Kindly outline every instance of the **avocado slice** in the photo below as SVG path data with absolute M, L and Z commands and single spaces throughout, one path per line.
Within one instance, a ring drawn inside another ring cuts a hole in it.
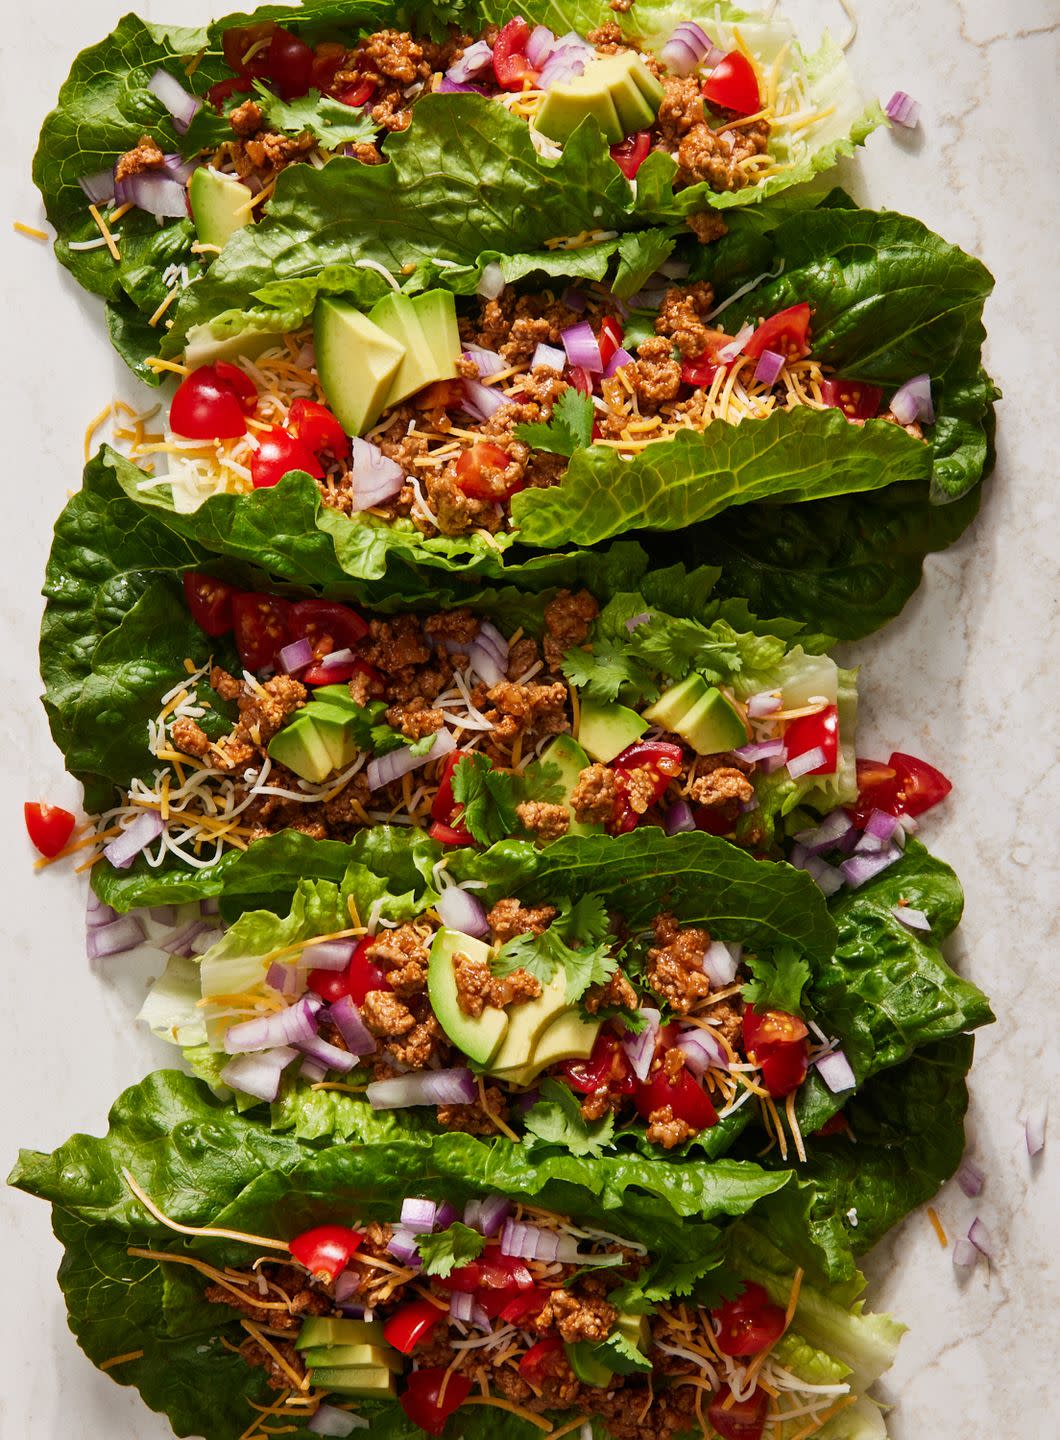
M 509 1027 L 509 1016 L 504 1009 L 488 1006 L 476 1017 L 468 1015 L 460 1008 L 453 960 L 460 952 L 473 959 L 489 960 L 490 948 L 482 942 L 458 931 L 442 928 L 434 937 L 428 967 L 428 990 L 432 1008 L 436 1018 L 450 1040 L 471 1059 L 486 1066 L 501 1046 Z
M 663 95 L 662 87 L 651 75 L 638 55 L 630 50 L 608 58 L 606 62 L 609 70 L 609 90 L 626 135 L 639 130 L 650 129 L 654 123 Z M 654 98 L 657 89 L 658 99 Z
M 734 749 L 747 743 L 747 729 L 743 720 L 731 702 L 716 688 L 710 687 L 702 698 L 678 721 L 675 732 L 688 742 L 699 755 L 716 754 Z
M 536 120 L 536 129 L 562 145 L 586 117 L 591 116 L 599 122 L 609 144 L 619 143 L 627 134 L 652 127 L 662 98 L 662 88 L 635 53 L 627 52 L 599 58 L 589 64 L 581 75 L 568 81 L 554 84 L 549 90 Z
M 395 1374 L 402 1374 L 404 1367 L 402 1357 L 391 1348 L 365 1344 L 320 1346 L 304 1350 L 301 1355 L 308 1368 L 355 1368 L 386 1369 Z
M 560 967 L 537 998 L 514 1006 L 507 1013 L 507 1027 L 502 1043 L 487 1068 L 491 1074 L 503 1075 L 503 1072 L 521 1069 L 534 1061 L 537 1044 L 544 1033 L 561 1014 L 571 1008 L 566 1000 L 566 974 Z
M 348 1396 L 368 1399 L 393 1397 L 397 1394 L 393 1374 L 385 1367 L 330 1366 L 311 1369 L 311 1380 L 313 1384 Z
M 249 208 L 254 193 L 245 184 L 208 166 L 201 166 L 193 172 L 189 185 L 189 199 L 198 239 L 202 244 L 223 247 L 232 234 L 250 222 L 251 212 Z
M 557 767 L 559 771 L 559 781 L 563 790 L 563 802 L 567 807 L 570 818 L 568 834 L 578 836 L 603 833 L 603 826 L 578 821 L 568 802 L 582 770 L 588 767 L 591 762 L 584 749 L 569 735 L 560 735 L 555 738 L 543 753 L 538 761 L 527 767 L 526 773 L 528 794 L 533 798 L 533 784 L 535 774 L 549 766 Z
M 373 425 L 384 409 L 390 387 L 406 353 L 404 345 L 381 329 L 350 303 L 325 296 L 316 302 L 313 321 L 318 376 L 329 405 L 348 434 L 358 436 Z
M 353 698 L 345 684 L 332 684 L 316 687 L 313 692 L 313 704 L 320 702 L 326 704 L 330 707 L 358 716 L 363 713 L 363 707 Z
M 456 376 L 456 362 L 463 350 L 459 332 L 454 294 L 450 291 L 439 289 L 430 289 L 414 297 L 413 303 L 427 343 L 431 350 L 438 368 L 437 379 L 448 379 Z
M 709 687 L 701 675 L 693 671 L 681 681 L 665 690 L 654 704 L 644 711 L 644 718 L 649 724 L 659 726 L 670 733 L 678 733 L 677 726 L 684 715 L 707 694 Z
M 315 783 L 323 781 L 335 768 L 332 758 L 332 751 L 317 725 L 309 706 L 295 715 L 273 738 L 267 746 L 267 753 L 302 779 Z
M 542 1033 L 536 1045 L 532 1056 L 526 1064 L 502 1072 L 494 1070 L 495 1076 L 511 1084 L 529 1086 L 545 1068 L 562 1060 L 588 1059 L 602 1024 L 599 1020 L 589 1021 L 583 1019 L 576 1009 L 572 1008 L 559 1015 Z
M 578 742 L 592 759 L 607 763 L 638 739 L 649 728 L 649 724 L 632 710 L 619 704 L 603 704 L 584 697 L 581 702 Z
M 582 1341 L 574 1343 L 566 1343 L 564 1347 L 569 1364 L 579 1380 L 592 1387 L 603 1389 L 610 1385 L 614 1372 L 601 1362 L 595 1353 L 596 1346 L 589 1342 Z
M 297 1350 L 354 1345 L 386 1346 L 381 1322 L 331 1317 L 310 1316 L 304 1320 L 295 1343 Z
M 315 727 L 330 755 L 334 772 L 342 770 L 353 762 L 359 750 L 351 718 L 342 712 L 326 706 L 318 706 L 311 702 L 307 709 L 311 715 Z

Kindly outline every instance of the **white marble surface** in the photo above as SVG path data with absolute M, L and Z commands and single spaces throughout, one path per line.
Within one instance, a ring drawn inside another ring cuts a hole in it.
M 1057 192 L 1049 106 L 1056 84 L 1056 0 L 855 0 L 862 24 L 851 58 L 867 90 L 906 89 L 924 102 L 923 127 L 914 135 L 877 134 L 841 178 L 869 203 L 907 210 L 986 259 L 999 284 L 988 310 L 990 367 L 1007 394 L 1000 410 L 999 463 L 979 521 L 952 551 L 929 561 L 924 585 L 899 622 L 857 649 L 863 668 L 865 754 L 907 748 L 939 763 L 955 780 L 955 795 L 924 835 L 961 873 L 969 896 L 957 962 L 993 996 L 1000 1023 L 981 1036 L 972 1087 L 971 1150 L 988 1175 L 980 1201 L 967 1201 L 951 1183 L 937 1204 L 948 1230 L 957 1231 L 979 1210 L 996 1239 L 996 1262 L 961 1283 L 921 1213 L 871 1257 L 874 1299 L 908 1321 L 910 1329 L 887 1387 L 893 1440 L 951 1440 L 981 1434 L 1000 1440 L 1052 1440 L 1060 1426 L 1049 1388 L 1055 1374 L 1056 1217 L 1060 1200 L 1060 1112 L 1045 1153 L 1033 1167 L 1025 1156 L 1020 1117 L 1056 1085 L 1060 1063 L 1055 951 L 1056 869 L 1056 483 L 1055 368 Z M 4 210 L 1 271 L 6 292 L 4 483 L 10 550 L 0 573 L 0 605 L 13 690 L 0 715 L 5 954 L 2 976 L 3 1170 L 21 1143 L 47 1150 L 76 1130 L 101 1131 L 111 1099 L 166 1055 L 131 1023 L 147 975 L 113 964 L 94 974 L 82 957 L 82 891 L 59 867 L 34 876 L 20 816 L 23 798 L 76 799 L 33 697 L 40 584 L 53 518 L 78 479 L 84 426 L 124 381 L 108 351 L 97 306 L 74 288 L 44 246 L 11 232 L 10 219 L 37 223 L 42 212 L 28 172 L 36 131 L 75 52 L 103 35 L 124 8 L 115 0 L 36 0 L 8 11 L 0 84 Z M 0 1435 L 38 1440 L 160 1440 L 169 1428 L 83 1360 L 69 1335 L 53 1277 L 58 1257 L 44 1206 L 19 1194 L 0 1194 L 6 1262 L 0 1345 L 8 1378 L 0 1393 Z M 140 12 L 195 24 L 216 5 L 158 0 Z M 844 33 L 837 0 L 799 0 L 790 7 Z

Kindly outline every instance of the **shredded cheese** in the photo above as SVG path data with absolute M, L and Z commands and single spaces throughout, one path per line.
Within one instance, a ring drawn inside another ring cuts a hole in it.
M 249 1244 L 257 1248 L 263 1248 L 289 1253 L 290 1248 L 287 1242 L 253 1235 L 224 1228 L 188 1226 L 172 1220 L 164 1214 L 139 1185 L 128 1169 L 123 1167 L 122 1174 L 125 1183 L 142 1205 L 156 1220 L 177 1233 L 189 1236 L 229 1239 Z
M 49 237 L 46 232 L 35 227 L 31 226 L 19 221 L 12 221 L 13 229 L 17 232 L 31 238 L 42 241 L 47 241 Z
M 115 262 L 120 262 L 120 253 L 115 239 L 95 204 L 89 204 L 89 212 L 97 226 Z

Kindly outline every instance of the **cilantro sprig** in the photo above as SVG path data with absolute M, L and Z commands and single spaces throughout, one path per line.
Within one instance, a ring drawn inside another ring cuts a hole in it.
M 571 458 L 577 449 L 588 447 L 592 442 L 592 433 L 595 411 L 592 399 L 571 386 L 561 395 L 553 407 L 551 420 L 547 423 L 522 424 L 515 428 L 515 437 L 534 448 Z
M 504 977 L 522 968 L 546 986 L 560 970 L 566 975 L 566 1001 L 573 1006 L 592 985 L 606 983 L 618 966 L 619 956 L 614 938 L 609 934 L 606 910 L 601 896 L 590 893 L 573 903 L 564 899 L 553 922 L 539 934 L 528 933 L 514 937 L 502 947 L 491 963 L 494 974 Z
M 495 768 L 487 756 L 471 753 L 461 757 L 453 769 L 451 781 L 454 801 L 463 806 L 460 821 L 477 841 L 484 845 L 492 845 L 512 834 L 519 826 L 516 812 L 517 786 L 513 777 Z
M 457 1220 L 444 1231 L 420 1236 L 417 1248 L 422 1264 L 421 1274 L 446 1278 L 456 1269 L 470 1263 L 482 1253 L 486 1242 L 485 1236 Z

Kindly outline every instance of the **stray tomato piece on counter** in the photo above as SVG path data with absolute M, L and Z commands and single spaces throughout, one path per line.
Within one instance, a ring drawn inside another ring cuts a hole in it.
M 201 572 L 185 571 L 182 580 L 186 602 L 193 621 L 209 636 L 216 637 L 229 633 L 233 627 L 233 601 L 239 592 L 236 587 Z
M 878 416 L 884 393 L 881 388 L 867 383 L 836 378 L 830 378 L 820 381 L 821 398 L 826 405 L 839 409 L 850 419 L 869 419 Z
M 517 91 L 523 89 L 524 81 L 534 79 L 537 73 L 527 57 L 525 50 L 531 34 L 529 24 L 519 16 L 504 25 L 493 44 L 493 68 L 498 83 L 504 90 Z
M 240 592 L 233 597 L 234 638 L 241 662 L 246 670 L 257 671 L 273 665 L 278 652 L 289 640 L 290 603 L 278 597 L 258 593 Z
M 939 770 L 922 760 L 902 752 L 893 752 L 887 764 L 861 759 L 857 760 L 858 802 L 851 815 L 856 825 L 863 826 L 875 808 L 893 816 L 908 815 L 916 818 L 939 803 L 952 791 L 952 783 Z
M 387 1319 L 383 1328 L 383 1335 L 387 1343 L 404 1355 L 410 1355 L 422 1339 L 426 1338 L 440 1321 L 445 1317 L 445 1311 L 427 1299 L 419 1299 L 402 1306 Z
M 326 1224 L 309 1229 L 290 1241 L 290 1253 L 295 1260 L 302 1265 L 317 1279 L 334 1281 L 342 1272 L 363 1242 L 363 1233 L 337 1224 Z
M 762 108 L 757 77 L 753 65 L 741 51 L 736 50 L 726 54 L 713 69 L 703 86 L 702 95 L 714 107 L 735 112 L 739 117 L 755 114 Z
M 810 352 L 809 336 L 811 315 L 810 303 L 802 302 L 777 313 L 762 322 L 743 346 L 743 354 L 758 360 L 766 350 L 779 354 L 789 361 L 806 357 Z
M 784 1332 L 787 1312 L 781 1307 L 771 1302 L 765 1289 L 756 1283 L 746 1283 L 740 1295 L 711 1310 L 711 1316 L 715 1323 L 716 1341 L 719 1351 L 731 1357 L 747 1357 L 756 1354 L 774 1344 Z
M 174 433 L 191 439 L 213 439 L 236 438 L 246 433 L 248 415 L 254 413 L 257 397 L 257 390 L 250 378 L 236 366 L 220 361 L 215 364 L 198 367 L 183 379 L 174 395 L 170 410 L 169 424 Z
M 69 841 L 75 825 L 75 815 L 63 808 L 42 802 L 24 802 L 24 820 L 30 840 L 41 855 L 51 859 L 60 853 Z
M 610 152 L 612 158 L 626 177 L 631 180 L 635 179 L 638 172 L 650 152 L 651 146 L 651 132 L 644 130 L 628 135 L 623 141 L 611 147 Z
M 816 714 L 799 717 L 789 723 L 784 733 L 784 741 L 789 761 L 819 748 L 825 757 L 821 764 L 803 773 L 810 775 L 834 774 L 838 764 L 839 719 L 837 706 L 826 707 Z
M 409 1375 L 406 1389 L 399 1398 L 399 1402 L 407 1417 L 430 1435 L 440 1437 L 450 1416 L 463 1405 L 471 1392 L 472 1382 L 469 1377 L 440 1366 L 416 1370 Z
M 724 1384 L 712 1400 L 707 1412 L 710 1423 L 721 1440 L 761 1440 L 764 1431 L 769 1405 L 769 1396 L 764 1390 L 757 1388 L 744 1400 L 733 1401 L 729 1385 Z
M 289 473 L 302 470 L 317 480 L 323 479 L 324 471 L 317 457 L 303 441 L 280 426 L 274 426 L 258 434 L 258 446 L 251 459 L 251 477 L 254 488 L 270 488 L 276 485 Z

